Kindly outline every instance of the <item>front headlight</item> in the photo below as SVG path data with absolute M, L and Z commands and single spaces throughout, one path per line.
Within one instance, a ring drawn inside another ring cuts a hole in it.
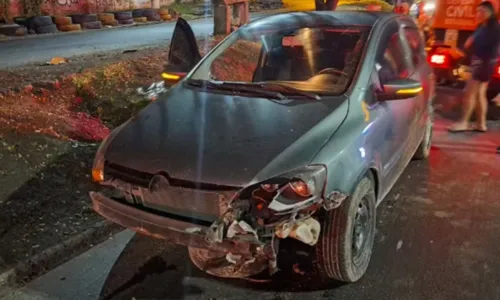
M 105 154 L 109 145 L 113 139 L 117 134 L 130 120 L 129 120 L 113 130 L 101 143 L 97 151 L 93 162 L 92 169 L 92 179 L 96 182 L 100 182 L 104 181 L 104 172 L 105 158 Z
M 104 155 L 109 144 L 108 141 L 112 133 L 109 134 L 101 143 L 97 151 L 93 162 L 92 169 L 92 177 L 93 181 L 97 182 L 101 182 L 104 181 Z
M 278 215 L 286 214 L 301 210 L 315 203 L 322 201 L 323 197 L 323 193 L 327 176 L 326 167 L 322 165 L 314 165 L 280 176 L 281 183 L 266 183 L 261 185 L 262 189 L 268 192 L 272 192 L 273 196 L 268 206 L 269 209 L 273 211 Z

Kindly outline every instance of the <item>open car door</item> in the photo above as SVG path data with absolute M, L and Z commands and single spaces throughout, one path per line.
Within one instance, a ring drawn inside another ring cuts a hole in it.
M 178 18 L 173 34 L 168 55 L 168 61 L 165 66 L 162 76 L 166 84 L 170 85 L 174 84 L 184 77 L 201 59 L 201 57 L 195 37 L 191 27 L 184 18 Z

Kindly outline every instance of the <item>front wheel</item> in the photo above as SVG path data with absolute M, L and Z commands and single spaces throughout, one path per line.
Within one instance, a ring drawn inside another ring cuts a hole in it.
M 416 151 L 413 158 L 415 160 L 422 160 L 427 158 L 430 154 L 431 147 L 432 143 L 433 125 L 433 108 L 431 104 L 429 104 L 429 109 L 428 114 L 429 114 L 425 127 L 424 131 L 425 130 L 423 138 Z
M 322 275 L 329 278 L 346 282 L 356 282 L 363 276 L 368 267 L 371 257 L 375 234 L 376 220 L 376 197 L 373 182 L 371 178 L 367 176 L 360 181 L 351 197 L 347 198 L 339 208 L 326 212 L 323 222 L 322 234 L 316 247 L 317 267 Z

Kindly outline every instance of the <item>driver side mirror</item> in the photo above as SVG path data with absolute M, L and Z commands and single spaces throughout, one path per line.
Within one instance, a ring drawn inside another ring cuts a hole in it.
M 420 82 L 415 80 L 409 79 L 395 79 L 397 80 L 392 80 L 385 84 L 383 84 L 383 91 L 377 92 L 377 100 L 382 101 L 401 100 L 416 97 L 423 89 L 423 88 Z

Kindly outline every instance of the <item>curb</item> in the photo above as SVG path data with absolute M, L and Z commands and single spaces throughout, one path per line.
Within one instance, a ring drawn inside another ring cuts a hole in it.
M 12 268 L 4 272 L 0 273 L 0 291 L 9 288 L 15 288 L 35 278 L 68 261 L 89 249 L 95 245 L 101 243 L 112 235 L 124 229 L 119 226 L 107 221 L 101 221 L 85 231 L 66 240 L 61 243 L 48 248 L 40 253 L 24 261 L 19 262 Z

